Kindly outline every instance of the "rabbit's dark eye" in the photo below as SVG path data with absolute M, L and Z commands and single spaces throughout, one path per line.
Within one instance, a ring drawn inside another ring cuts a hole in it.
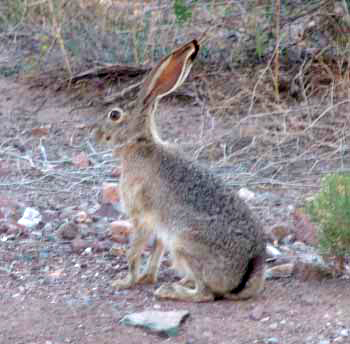
M 118 121 L 121 117 L 122 114 L 121 111 L 117 110 L 112 110 L 109 114 L 108 116 L 110 120 L 111 119 L 113 121 Z

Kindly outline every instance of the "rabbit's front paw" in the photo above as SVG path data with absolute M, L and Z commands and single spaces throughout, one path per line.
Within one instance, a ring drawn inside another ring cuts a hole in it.
M 121 290 L 130 288 L 135 284 L 132 278 L 131 278 L 129 274 L 126 278 L 122 279 L 116 279 L 111 283 L 112 287 L 118 290 Z

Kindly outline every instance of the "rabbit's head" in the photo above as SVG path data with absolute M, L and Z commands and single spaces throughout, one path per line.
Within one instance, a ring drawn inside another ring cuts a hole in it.
M 185 80 L 189 73 L 199 49 L 199 45 L 197 41 L 193 40 L 174 51 L 159 62 L 152 70 L 145 80 L 136 100 L 132 106 L 126 111 L 118 107 L 114 108 L 108 113 L 107 117 L 102 120 L 95 130 L 95 137 L 98 142 L 110 142 L 114 147 L 124 145 L 131 142 L 156 141 L 160 141 L 155 127 L 154 120 L 154 113 L 156 109 L 158 101 L 163 97 L 169 94 L 179 87 Z

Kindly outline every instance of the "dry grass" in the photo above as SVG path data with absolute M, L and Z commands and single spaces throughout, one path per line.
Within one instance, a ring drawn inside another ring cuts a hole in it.
M 193 137 L 194 158 L 210 161 L 225 173 L 225 166 L 234 166 L 230 173 L 234 184 L 259 183 L 292 187 L 318 186 L 318 175 L 329 171 L 350 169 L 349 148 L 349 43 L 346 33 L 350 8 L 334 8 L 333 1 L 313 1 L 302 7 L 298 2 L 288 7 L 281 3 L 279 20 L 272 21 L 276 9 L 271 7 L 269 1 L 195 1 L 190 9 L 192 15 L 180 24 L 174 8 L 175 1 L 116 1 L 82 1 L 45 0 L 39 1 L 7 1 L 1 5 L 2 13 L 0 23 L 4 29 L 1 39 L 14 55 L 12 69 L 37 79 L 39 75 L 55 81 L 54 88 L 57 92 L 57 78 L 64 80 L 91 67 L 116 63 L 150 65 L 177 45 L 193 37 L 197 37 L 210 26 L 209 40 L 203 47 L 199 62 L 191 75 L 190 83 L 181 91 L 190 101 L 203 110 L 202 118 L 203 126 L 201 133 Z M 69 86 L 69 98 L 78 107 L 96 105 L 100 99 L 112 99 L 114 95 L 126 94 L 121 90 L 140 81 L 124 79 L 112 75 L 106 78 L 95 78 Z M 96 162 L 91 169 L 81 172 L 65 170 L 65 177 L 54 171 L 48 171 L 38 179 L 23 179 L 21 184 L 35 186 L 44 178 L 66 178 L 72 185 L 99 177 L 103 166 Z M 65 160 L 49 160 L 39 157 L 36 161 L 32 160 L 34 167 L 49 165 L 65 167 Z M 1 146 L 2 157 L 6 160 L 21 159 L 8 149 Z M 95 153 L 89 143 L 84 148 L 91 159 L 95 159 Z M 11 185 L 11 179 L 0 186 Z

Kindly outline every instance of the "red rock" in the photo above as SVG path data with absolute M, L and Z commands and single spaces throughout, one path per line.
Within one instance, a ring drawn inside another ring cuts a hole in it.
M 82 152 L 77 155 L 73 157 L 72 161 L 75 166 L 82 169 L 89 167 L 90 163 L 90 161 L 86 153 Z
M 38 127 L 36 128 L 32 128 L 32 135 L 38 137 L 43 137 L 48 135 L 49 131 L 49 129 L 44 127 Z
M 129 236 L 132 229 L 132 225 L 128 221 L 118 220 L 119 221 L 114 221 L 110 224 L 109 228 L 110 236 L 111 240 L 118 243 L 125 244 L 129 242 Z
M 114 203 L 119 202 L 120 198 L 120 195 L 119 188 L 118 184 L 112 183 L 103 183 L 102 190 L 102 203 Z

